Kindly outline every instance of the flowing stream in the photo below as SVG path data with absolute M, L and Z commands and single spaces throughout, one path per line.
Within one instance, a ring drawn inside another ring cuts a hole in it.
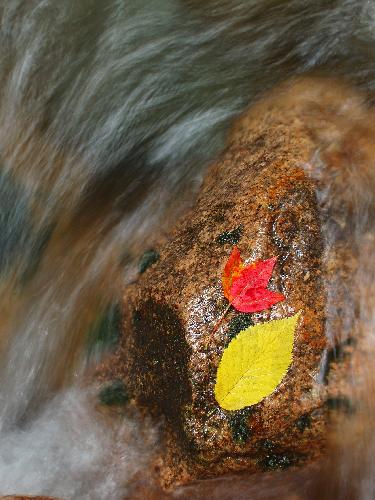
M 375 4 L 369 0 L 310 1 L 306 0 L 206 0 L 2 0 L 0 7 L 0 278 L 0 494 L 23 493 L 53 495 L 68 499 L 123 499 L 128 493 L 128 485 L 134 476 L 145 469 L 157 441 L 157 430 L 130 417 L 111 430 L 94 411 L 96 394 L 83 382 L 85 375 L 100 358 L 100 354 L 87 356 L 86 335 L 99 313 L 120 298 L 122 284 L 133 277 L 139 257 L 193 200 L 208 161 L 223 148 L 225 134 L 233 118 L 264 91 L 287 77 L 311 72 L 345 78 L 362 88 L 373 101 L 375 86 Z M 373 498 L 375 486 L 372 476 L 375 447 L 373 443 L 364 462 L 360 491 L 361 499 Z M 365 196 L 360 214 L 365 218 L 369 208 Z M 365 297 L 370 287 L 361 281 Z M 373 277 L 373 270 L 366 269 L 366 278 Z

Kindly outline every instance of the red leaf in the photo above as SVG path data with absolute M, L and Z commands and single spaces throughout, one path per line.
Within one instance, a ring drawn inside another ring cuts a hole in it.
M 225 266 L 222 277 L 222 283 L 224 295 L 227 299 L 231 302 L 234 297 L 231 293 L 232 286 L 237 279 L 241 276 L 241 273 L 244 268 L 243 262 L 238 249 L 235 245 L 231 254 Z
M 234 247 L 225 267 L 222 279 L 223 283 L 224 295 L 236 309 L 242 312 L 258 312 L 269 308 L 276 303 L 282 301 L 285 297 L 281 294 L 266 289 L 272 274 L 277 258 L 275 257 L 261 261 L 256 262 L 245 267 L 237 247 Z
M 246 290 L 232 300 L 232 304 L 238 311 L 248 313 L 254 312 L 258 312 L 269 308 L 276 303 L 281 301 L 285 299 L 285 298 L 282 294 L 268 290 L 264 288 L 254 288 Z
M 276 257 L 271 258 L 263 261 L 259 261 L 245 267 L 238 249 L 235 245 L 231 254 L 226 263 L 222 276 L 222 283 L 224 295 L 229 300 L 229 305 L 217 322 L 212 333 L 214 333 L 222 322 L 231 306 L 242 312 L 258 312 L 269 308 L 274 304 L 285 299 L 283 295 L 266 289 L 276 262 Z
M 251 288 L 266 288 L 270 279 L 277 259 L 274 257 L 263 261 L 259 261 L 249 265 L 250 266 L 243 267 L 242 271 L 233 281 L 231 289 L 232 296 L 235 297 L 241 293 L 244 288 L 248 289 Z

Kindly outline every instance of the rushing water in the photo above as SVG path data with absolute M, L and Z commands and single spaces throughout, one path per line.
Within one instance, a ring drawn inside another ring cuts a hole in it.
M 135 259 L 193 198 L 208 160 L 223 147 L 223 138 L 232 118 L 263 91 L 289 76 L 315 71 L 347 78 L 366 90 L 371 100 L 375 89 L 375 4 L 369 0 L 308 1 L 230 0 L 3 0 L 0 6 L 0 282 L 1 300 L 0 343 L 0 493 L 6 494 L 18 491 L 59 495 L 65 498 L 116 499 L 126 494 L 127 482 L 148 461 L 144 443 L 154 442 L 154 431 L 148 428 L 137 441 L 134 421 L 130 420 L 109 432 L 90 410 L 94 397 L 79 387 L 86 364 L 83 352 L 84 336 L 97 313 L 117 296 L 124 280 L 131 279 Z M 373 486 L 363 483 L 364 499 Z

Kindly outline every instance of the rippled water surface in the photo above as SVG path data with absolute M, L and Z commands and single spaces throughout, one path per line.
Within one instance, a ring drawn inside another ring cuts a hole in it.
M 318 1 L 199 0 L 2 0 L 0 7 L 0 275 L 1 306 L 0 337 L 0 493 L 8 494 L 20 491 L 32 494 L 50 494 L 67 498 L 119 499 L 128 493 L 128 485 L 139 470 L 145 470 L 155 442 L 155 429 L 141 429 L 135 416 L 110 429 L 94 411 L 95 395 L 81 383 L 87 366 L 86 335 L 98 314 L 118 298 L 122 284 L 133 277 L 136 259 L 193 199 L 208 161 L 223 147 L 225 134 L 233 118 L 261 93 L 283 79 L 308 72 L 344 77 L 365 90 L 371 102 L 375 88 L 375 4 L 367 0 Z M 372 449 L 370 445 L 359 494 L 364 499 L 373 498 Z M 365 202 L 361 215 L 368 213 Z

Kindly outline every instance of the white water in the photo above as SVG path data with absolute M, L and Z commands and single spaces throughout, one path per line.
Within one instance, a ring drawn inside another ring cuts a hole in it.
M 179 200 L 191 199 L 200 181 L 204 164 L 223 146 L 223 135 L 231 120 L 245 105 L 279 80 L 315 69 L 330 74 L 345 75 L 372 93 L 375 87 L 374 16 L 372 2 L 342 0 L 327 6 L 327 2 L 213 0 L 206 2 L 163 0 L 80 0 L 4 0 L 0 7 L 0 258 L 2 316 L 0 326 L 0 494 L 20 492 L 59 495 L 65 498 L 122 498 L 128 481 L 150 456 L 141 443 L 119 438 L 126 428 L 132 430 L 136 424 L 125 419 L 123 428 L 106 433 L 93 413 L 93 401 L 79 387 L 85 364 L 82 360 L 82 340 L 96 310 L 118 293 L 124 279 L 132 274 L 132 264 L 159 229 L 160 221 L 177 214 L 186 205 Z M 125 267 L 119 265 L 125 252 L 127 256 Z
M 127 485 L 134 477 L 136 473 L 145 469 L 156 439 L 156 431 L 141 434 L 139 424 L 126 417 L 122 422 L 110 428 L 98 419 L 92 411 L 92 397 L 78 389 L 70 389 L 54 397 L 43 409 L 41 415 L 24 428 L 14 430 L 2 435 L 0 441 L 0 475 L 1 493 L 5 494 L 20 493 L 53 495 L 63 498 L 74 498 L 99 500 L 108 499 L 114 500 L 124 498 L 128 492 Z

